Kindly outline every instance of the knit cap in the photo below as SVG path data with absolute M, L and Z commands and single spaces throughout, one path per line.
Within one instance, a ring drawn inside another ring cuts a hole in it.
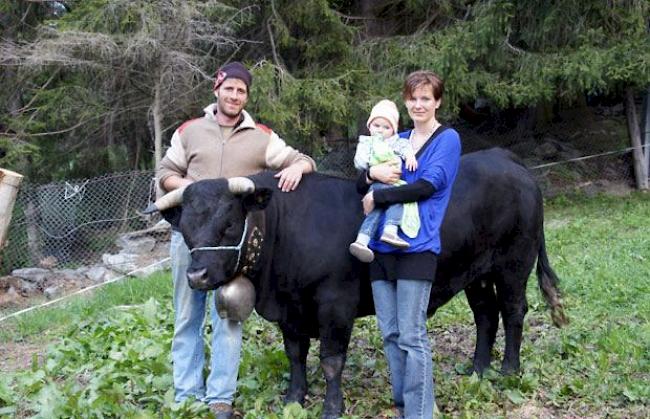
M 372 109 L 369 117 L 366 124 L 368 128 L 374 119 L 380 117 L 385 118 L 390 124 L 393 129 L 394 134 L 398 133 L 399 113 L 397 107 L 393 101 L 385 99 L 383 99 L 376 104 Z
M 252 83 L 252 75 L 248 70 L 242 63 L 238 62 L 232 62 L 222 66 L 215 74 L 215 81 L 213 90 L 217 90 L 222 83 L 227 79 L 232 78 L 237 78 L 243 81 L 246 85 L 248 90 L 249 90 Z

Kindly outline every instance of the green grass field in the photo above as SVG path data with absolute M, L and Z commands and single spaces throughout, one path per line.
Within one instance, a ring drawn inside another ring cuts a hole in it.
M 522 371 L 518 376 L 504 377 L 490 370 L 483 379 L 462 374 L 470 364 L 474 341 L 473 319 L 463 296 L 458 296 L 428 321 L 433 345 L 437 403 L 443 418 L 551 418 L 650 417 L 650 197 L 645 194 L 635 194 L 628 198 L 601 197 L 562 197 L 546 202 L 546 239 L 550 261 L 560 277 L 564 304 L 571 323 L 563 329 L 554 328 L 533 276 L 528 285 L 529 308 L 522 347 Z M 143 280 L 131 279 L 77 299 L 63 307 L 47 309 L 0 326 L 0 340 L 17 346 L 29 342 L 50 343 L 26 371 L 0 373 L 0 417 L 116 417 L 143 418 L 210 417 L 201 403 L 173 404 L 169 351 L 172 333 L 171 291 L 169 274 L 160 274 Z M 245 337 L 236 406 L 247 418 L 319 418 L 325 384 L 318 363 L 318 341 L 313 341 L 308 362 L 309 396 L 304 408 L 297 405 L 283 406 L 281 397 L 287 386 L 288 368 L 279 330 L 254 314 L 245 324 Z M 346 418 L 374 418 L 390 416 L 391 400 L 386 366 L 374 317 L 357 319 L 344 376 Z M 493 367 L 498 370 L 504 344 L 499 331 Z

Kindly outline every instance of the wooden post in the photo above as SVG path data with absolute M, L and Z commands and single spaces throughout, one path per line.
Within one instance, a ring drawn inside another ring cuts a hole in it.
M 648 190 L 648 168 L 645 163 L 644 151 L 641 142 L 640 123 L 639 125 L 634 98 L 633 89 L 629 88 L 626 91 L 626 97 L 625 106 L 627 119 L 628 129 L 633 149 L 633 157 L 634 171 L 636 180 L 637 188 L 641 190 Z
M 0 168 L 0 250 L 4 248 L 5 241 L 12 215 L 13 208 L 17 194 L 19 186 L 23 178 L 23 176 L 17 173 L 4 169 Z
M 642 138 L 641 141 L 644 147 L 645 163 L 646 169 L 650 170 L 650 87 L 648 87 L 645 94 L 643 102 L 642 118 L 643 124 L 642 122 L 643 131 L 641 134 Z

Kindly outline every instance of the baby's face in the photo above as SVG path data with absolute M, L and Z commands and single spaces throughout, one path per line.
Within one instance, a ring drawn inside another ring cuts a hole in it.
M 385 138 L 388 138 L 394 135 L 394 131 L 390 123 L 386 118 L 380 117 L 375 117 L 369 125 L 369 130 L 371 135 L 380 134 Z

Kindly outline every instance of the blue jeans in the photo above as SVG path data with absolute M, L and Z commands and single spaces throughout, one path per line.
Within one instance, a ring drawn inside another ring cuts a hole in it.
M 385 213 L 384 225 L 394 225 L 399 226 L 401 222 L 403 211 L 403 204 L 394 204 L 384 209 L 376 208 L 366 216 L 360 228 L 359 233 L 367 235 L 372 239 L 377 231 L 378 226 L 382 216 Z M 375 182 L 369 186 L 371 191 L 395 187 L 394 185 L 384 184 L 379 182 Z
M 402 279 L 396 281 L 376 280 L 372 282 L 372 291 L 377 318 L 383 340 L 385 356 L 388 362 L 395 405 L 403 412 L 406 419 L 432 419 L 435 402 L 431 346 L 428 338 L 426 324 L 426 314 L 431 286 L 431 281 Z
M 174 289 L 174 307 L 175 311 L 174 334 L 172 342 L 173 377 L 176 401 L 180 402 L 192 396 L 209 404 L 219 402 L 231 404 L 235 394 L 240 358 L 242 335 L 242 323 L 222 319 L 217 315 L 215 298 L 209 298 L 210 312 L 212 328 L 210 372 L 205 382 L 203 375 L 205 357 L 203 335 L 203 329 L 206 307 L 206 300 L 211 293 L 190 289 L 185 275 L 191 259 L 189 251 L 180 232 L 172 231 L 170 248 Z

